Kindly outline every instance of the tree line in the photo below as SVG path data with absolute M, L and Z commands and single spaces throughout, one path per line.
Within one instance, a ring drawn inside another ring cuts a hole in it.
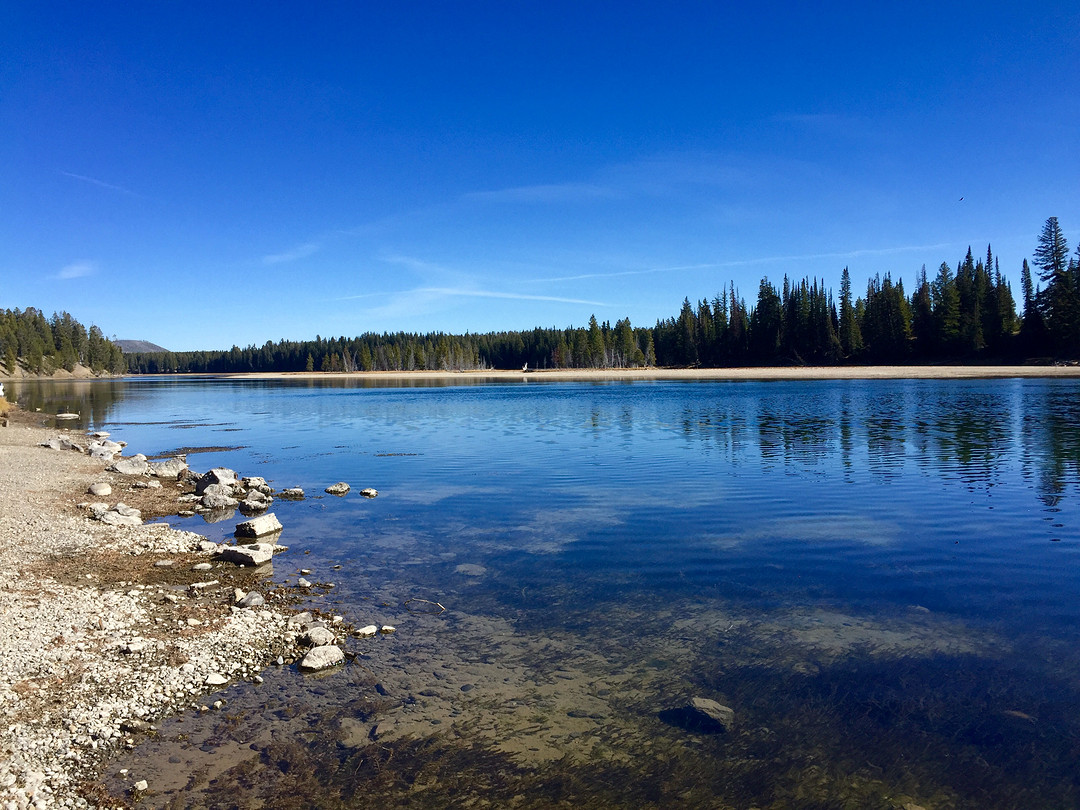
M 0 309 L 0 360 L 8 374 L 15 374 L 20 365 L 30 374 L 47 375 L 61 369 L 73 371 L 78 363 L 96 372 L 124 373 L 127 369 L 127 363 L 118 345 L 105 337 L 99 327 L 91 325 L 89 329 L 66 312 L 55 313 L 48 320 L 41 311 L 31 307 L 26 309 Z
M 528 368 L 606 368 L 660 366 L 718 367 L 756 365 L 895 363 L 987 363 L 1080 358 L 1080 249 L 1072 257 L 1056 217 L 1049 218 L 1038 238 L 1033 269 L 1025 259 L 1021 268 L 1022 312 L 990 246 L 977 257 L 970 249 L 954 266 L 944 261 L 931 276 L 924 266 L 916 275 L 909 295 L 902 280 L 879 274 L 870 279 L 863 294 L 855 295 L 847 267 L 842 270 L 838 300 L 822 278 L 784 279 L 779 287 L 763 277 L 751 307 L 731 282 L 710 298 L 683 301 L 680 312 L 649 327 L 634 327 L 626 317 L 613 324 L 591 318 L 588 326 L 456 335 L 441 333 L 366 333 L 353 338 L 316 336 L 315 341 L 283 341 L 227 350 L 126 355 L 130 373 L 457 370 Z

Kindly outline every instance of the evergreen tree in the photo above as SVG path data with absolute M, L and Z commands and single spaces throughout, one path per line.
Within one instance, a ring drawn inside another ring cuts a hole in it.
M 1055 217 L 1050 217 L 1045 224 L 1034 253 L 1034 259 L 1041 272 L 1041 278 L 1046 286 L 1041 296 L 1040 303 L 1055 353 L 1071 357 L 1080 353 L 1080 272 L 1076 261 L 1068 261 L 1068 244 Z
M 752 361 L 766 365 L 778 361 L 783 335 L 783 313 L 782 300 L 778 291 L 768 282 L 767 278 L 762 278 L 759 288 L 757 303 L 750 317 L 750 328 L 749 339 Z
M 839 320 L 839 339 L 841 351 L 845 358 L 851 358 L 857 356 L 863 349 L 863 342 L 858 320 L 852 302 L 851 282 L 848 268 L 844 267 L 841 276 L 841 294 Z

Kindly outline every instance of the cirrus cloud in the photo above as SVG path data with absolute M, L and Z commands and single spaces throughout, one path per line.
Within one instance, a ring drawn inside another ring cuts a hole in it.
M 84 277 L 95 274 L 97 268 L 95 262 L 83 261 L 77 261 L 64 266 L 56 275 L 56 279 L 66 280 Z

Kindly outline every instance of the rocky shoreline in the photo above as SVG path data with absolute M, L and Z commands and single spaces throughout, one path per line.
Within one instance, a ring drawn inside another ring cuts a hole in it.
M 94 787 L 104 764 L 121 749 L 134 747 L 158 719 L 187 708 L 212 712 L 213 690 L 238 679 L 257 681 L 264 665 L 297 658 L 319 618 L 291 612 L 292 597 L 267 580 L 271 563 L 250 569 L 225 560 L 219 546 L 194 533 L 178 531 L 161 524 L 142 524 L 141 515 L 174 512 L 185 481 L 165 476 L 159 488 L 120 472 L 106 472 L 107 454 L 57 451 L 43 446 L 56 439 L 86 448 L 91 440 L 77 432 L 39 427 L 34 416 L 16 411 L 0 433 L 0 808 L 78 808 L 116 805 Z M 137 507 L 87 502 L 89 488 L 96 483 L 100 492 L 135 503 Z M 130 791 L 135 794 L 148 787 L 138 773 L 130 773 Z M 101 519 L 107 515 L 130 520 Z

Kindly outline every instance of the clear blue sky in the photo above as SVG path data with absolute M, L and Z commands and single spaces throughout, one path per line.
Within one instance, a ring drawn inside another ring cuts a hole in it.
M 1019 269 L 1048 216 L 1057 216 L 1073 247 L 1080 233 L 1080 4 L 1068 2 L 841 4 L 678 2 L 579 2 L 111 3 L 11 2 L 0 4 L 0 307 L 64 310 L 116 337 L 146 339 L 177 350 L 399 330 L 457 332 L 576 325 L 628 317 L 639 326 L 676 314 L 683 298 L 708 298 L 732 280 L 752 305 L 760 278 L 820 276 L 836 291 L 845 264 L 858 292 L 871 274 L 889 272 L 910 286 L 917 272 L 992 246 L 1019 300 Z

